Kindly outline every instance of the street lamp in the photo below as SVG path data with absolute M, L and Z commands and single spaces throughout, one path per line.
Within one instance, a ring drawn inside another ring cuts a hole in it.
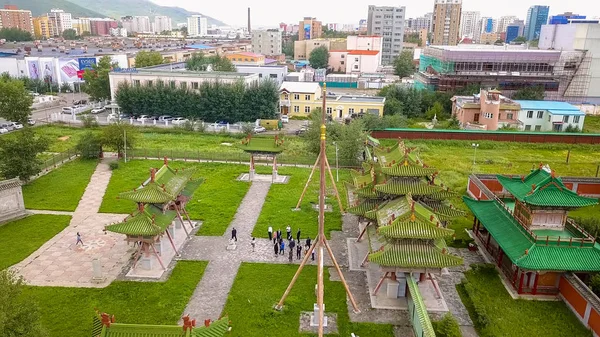
M 472 170 L 473 172 L 475 167 L 476 161 L 476 151 L 479 146 L 480 145 L 476 143 L 472 143 L 472 146 L 474 150 L 473 161 L 473 165 Z
M 333 143 L 335 147 L 336 159 L 336 182 L 339 182 L 339 170 L 338 153 L 338 146 L 336 142 L 334 141 Z

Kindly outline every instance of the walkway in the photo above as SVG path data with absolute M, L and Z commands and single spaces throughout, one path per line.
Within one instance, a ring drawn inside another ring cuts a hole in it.
M 97 167 L 77 207 L 75 212 L 60 212 L 28 210 L 33 213 L 40 214 L 67 214 L 72 216 L 69 226 L 43 245 L 35 252 L 14 267 L 31 285 L 46 286 L 93 287 L 105 287 L 115 279 L 129 259 L 127 252 L 129 248 L 121 236 L 115 234 L 103 232 L 104 226 L 113 222 L 120 221 L 127 215 L 115 214 L 102 214 L 98 213 L 103 197 L 111 177 L 111 171 L 108 165 L 109 159 L 104 159 Z M 92 280 L 93 274 L 92 260 L 98 259 L 102 267 L 102 275 L 106 278 L 96 282 Z M 76 235 L 78 231 L 81 235 L 84 245 L 76 245 Z

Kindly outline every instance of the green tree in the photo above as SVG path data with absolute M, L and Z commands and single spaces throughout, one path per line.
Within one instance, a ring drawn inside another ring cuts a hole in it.
M 325 26 L 323 26 L 322 33 L 322 38 L 346 38 L 351 35 L 355 35 L 354 33 L 348 32 L 344 32 L 340 31 L 332 30 Z
M 446 313 L 440 321 L 433 321 L 432 324 L 434 328 L 435 334 L 436 337 L 460 337 L 462 336 L 459 325 L 457 321 L 451 313 Z
M 227 72 L 236 72 L 237 70 L 235 66 L 233 64 L 228 58 L 220 56 L 221 55 L 215 55 L 211 57 L 210 58 L 210 62 L 212 66 L 212 70 L 214 71 Z
M 413 61 L 413 52 L 409 50 L 405 50 L 398 56 L 394 60 L 394 70 L 396 75 L 402 78 L 407 77 L 411 75 L 415 72 L 415 67 Z
M 319 69 L 328 68 L 329 54 L 327 47 L 323 46 L 321 46 L 312 50 L 309 56 L 309 60 L 311 67 L 316 68 L 314 69 Z
M 404 42 L 412 43 L 416 43 L 419 46 L 423 45 L 420 37 L 420 34 L 417 32 L 414 33 L 404 34 Z
M 158 65 L 163 64 L 164 60 L 162 56 L 159 52 L 153 51 L 140 51 L 136 54 L 135 61 L 135 68 L 141 68 Z
M 132 125 L 125 123 L 113 123 L 103 128 L 102 131 L 101 142 L 109 148 L 117 152 L 119 157 L 123 156 L 125 148 L 130 149 L 134 148 L 137 141 L 139 135 L 137 129 Z
M 9 337 L 44 337 L 48 335 L 41 323 L 41 316 L 37 305 L 28 297 L 23 294 L 25 283 L 22 277 L 15 275 L 17 274 L 13 271 L 7 269 L 0 271 L 0 336 Z
M 0 170 L 5 178 L 13 178 L 18 177 L 24 181 L 28 181 L 31 176 L 35 175 L 41 171 L 41 167 L 42 161 L 38 158 L 38 154 L 47 150 L 49 145 L 49 140 L 41 136 L 37 136 L 32 128 L 26 127 L 19 132 L 17 132 L 15 137 L 0 137 Z
M 403 104 L 397 99 L 393 97 L 392 97 L 387 100 L 386 101 L 384 107 L 384 115 L 389 115 L 402 114 L 403 112 Z
M 17 42 L 26 41 L 32 41 L 33 37 L 31 33 L 27 31 L 16 28 L 3 28 L 1 29 L 0 30 L 0 39 L 5 39 L 8 41 L 13 41 Z
M 517 37 L 510 42 L 520 43 L 523 43 L 527 42 L 527 39 L 523 36 L 519 36 Z
M 472 83 L 471 83 L 466 86 L 455 90 L 454 95 L 467 96 L 468 96 L 480 93 L 480 84 Z
M 62 32 L 62 37 L 66 40 L 76 40 L 80 38 L 77 34 L 76 30 L 72 29 L 67 29 Z
M 441 103 L 439 102 L 435 102 L 426 112 L 425 117 L 430 120 L 434 118 L 434 117 L 439 120 L 441 119 L 445 119 L 445 114 L 444 109 Z
M 209 70 L 209 65 L 212 71 L 236 72 L 237 70 L 231 61 L 225 57 L 221 57 L 220 55 L 206 56 L 202 53 L 195 53 L 186 63 L 186 69 L 194 71 L 205 71 Z
M 97 134 L 89 131 L 83 135 L 80 139 L 75 148 L 82 158 L 89 159 L 97 159 L 102 151 L 102 138 Z
M 535 85 L 533 86 L 528 86 L 519 90 L 518 90 L 513 94 L 512 99 L 519 100 L 543 100 L 544 98 L 544 87 L 541 85 Z
M 352 166 L 356 165 L 360 154 L 364 147 L 364 143 L 366 138 L 366 134 L 363 130 L 363 125 L 360 119 L 356 119 L 347 125 L 340 125 L 339 129 L 339 134 L 336 140 L 335 140 L 338 146 L 338 151 L 339 159 L 343 167 L 344 166 Z
M 107 55 L 101 58 L 96 65 L 93 65 L 91 70 L 87 68 L 83 74 L 83 78 L 87 84 L 81 89 L 89 95 L 92 100 L 99 101 L 107 100 L 111 98 L 109 77 L 109 73 L 112 69 L 117 67 L 117 63 L 112 63 L 111 57 Z
M 186 69 L 193 71 L 206 71 L 210 62 L 209 58 L 207 57 L 202 53 L 194 53 L 196 54 L 192 54 L 191 58 L 186 61 Z
M 294 57 L 294 47 L 295 41 L 298 41 L 298 33 L 292 35 L 289 39 L 283 42 L 282 47 L 282 53 L 289 57 Z
M 494 44 L 500 44 L 500 45 L 504 43 L 504 40 L 500 39 L 497 39 Z
M 19 80 L 8 78 L 4 75 L 0 80 L 0 117 L 13 122 L 18 122 L 24 125 L 27 125 L 27 121 L 31 113 L 31 106 L 33 102 L 33 97 L 28 92 L 23 82 Z

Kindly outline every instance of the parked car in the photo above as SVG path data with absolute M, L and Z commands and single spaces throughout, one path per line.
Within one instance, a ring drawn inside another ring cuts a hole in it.
M 213 123 L 208 126 L 212 128 L 215 130 L 221 130 L 226 128 L 226 124 L 217 123 Z
M 5 122 L 1 124 L 0 123 L 0 128 L 3 128 L 7 130 L 7 132 L 15 130 L 14 129 L 14 128 L 12 124 L 12 122 Z
M 4 134 L 9 132 L 9 130 L 5 128 L 1 127 L 0 128 L 0 134 Z
M 302 126 L 301 126 L 299 130 L 296 130 L 296 135 L 301 135 L 305 133 L 307 131 L 308 127 L 304 125 Z
M 289 116 L 285 115 L 282 115 L 281 118 L 282 123 L 288 123 L 289 121 Z
M 189 121 L 188 120 L 184 118 L 179 117 L 172 119 L 172 121 L 171 121 L 173 125 L 179 125 L 184 124 Z
M 266 132 L 266 128 L 262 126 L 255 126 L 253 130 L 254 133 L 259 133 Z
M 19 123 L 14 122 L 13 121 L 12 126 L 14 130 L 18 130 L 23 128 L 23 125 Z
M 35 125 L 36 123 L 36 121 L 34 119 L 30 118 L 29 118 L 27 123 L 31 126 Z
M 139 116 L 136 120 L 139 122 L 143 122 L 151 120 L 149 119 L 151 118 L 147 115 L 143 115 Z
M 95 108 L 91 110 L 91 114 L 97 114 L 101 113 L 105 111 L 105 108 L 103 107 L 99 107 L 101 108 Z
M 167 115 L 163 115 L 158 117 L 158 121 L 164 122 L 171 121 L 174 119 L 172 116 Z

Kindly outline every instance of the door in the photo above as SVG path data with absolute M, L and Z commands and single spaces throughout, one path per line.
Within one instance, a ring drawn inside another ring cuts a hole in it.
M 475 123 L 479 123 L 480 115 L 480 113 L 475 113 L 474 115 L 473 122 Z

